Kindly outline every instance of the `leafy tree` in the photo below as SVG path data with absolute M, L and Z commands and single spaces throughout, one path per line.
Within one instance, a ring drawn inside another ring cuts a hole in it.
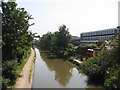
M 69 34 L 69 32 L 68 32 L 68 28 L 67 29 L 65 25 L 63 25 L 59 27 L 59 31 L 55 32 L 55 34 L 54 36 L 53 39 L 52 39 L 53 41 L 52 42 L 53 42 L 53 45 L 52 45 L 53 46 L 53 50 L 59 57 L 63 57 L 64 56 L 64 51 L 66 51 L 66 49 L 68 48 L 68 45 L 70 43 L 70 40 L 71 40 L 71 35 Z M 53 45 L 54 45 L 54 46 Z
M 49 33 L 43 35 L 40 39 L 40 43 L 41 47 L 47 50 L 50 50 L 51 44 L 52 33 L 51 32 L 47 32 Z
M 48 32 L 48 33 L 43 35 L 40 40 L 41 47 L 45 49 L 50 51 L 55 54 L 59 57 L 62 57 L 60 58 L 64 57 L 65 53 L 69 52 L 68 51 L 68 48 L 72 45 L 69 44 L 71 39 L 71 36 L 68 31 L 68 27 L 67 29 L 65 25 L 63 25 L 59 27 L 59 31 L 53 32 L 55 33 Z M 71 50 L 70 48 L 69 51 Z
M 32 19 L 31 15 L 28 14 L 27 11 L 24 10 L 24 8 L 17 8 L 17 4 L 14 2 L 2 2 L 2 37 L 3 41 L 2 50 L 3 55 L 2 59 L 3 67 L 2 72 L 3 70 L 3 87 L 4 89 L 8 87 L 9 86 L 14 85 L 15 82 L 17 77 L 18 77 L 18 73 L 16 72 L 17 66 L 19 66 L 22 62 L 22 61 L 27 55 L 29 49 L 33 46 L 32 42 L 34 35 L 29 31 L 28 30 L 29 26 L 33 25 L 34 24 L 29 24 L 29 20 Z
M 2 30 L 3 43 L 4 41 L 3 50 L 3 56 L 4 60 L 9 60 L 15 58 L 15 49 L 17 49 L 17 47 L 26 48 L 26 46 L 30 46 L 32 45 L 31 41 L 33 38 L 31 37 L 31 33 L 28 33 L 28 29 L 30 25 L 31 27 L 31 24 L 29 24 L 28 20 L 33 18 L 30 17 L 32 16 L 28 14 L 24 9 L 25 8 L 17 8 L 17 4 L 13 2 L 6 2 L 8 3 L 2 2 L 2 26 L 3 26 L 2 28 L 3 32 Z M 6 58 L 6 53 L 8 54 Z
M 75 53 L 75 49 L 73 44 L 69 43 L 67 48 L 65 52 L 64 50 L 64 58 L 69 58 L 71 56 L 75 56 L 74 53 Z

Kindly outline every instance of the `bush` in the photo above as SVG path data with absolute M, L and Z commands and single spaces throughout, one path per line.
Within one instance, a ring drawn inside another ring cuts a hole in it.
M 103 85 L 104 83 L 104 87 L 109 89 L 116 88 L 120 88 L 119 86 L 120 82 L 119 77 L 120 79 L 119 75 L 120 71 L 120 67 L 118 63 L 115 63 L 115 61 L 112 57 L 114 56 L 111 56 L 113 52 L 107 52 L 109 51 L 105 52 L 98 57 L 89 58 L 88 60 L 82 62 L 84 63 L 80 64 L 80 67 L 83 71 L 84 72 L 88 75 L 91 81 L 97 81 L 102 83 Z
M 10 79 L 6 78 L 3 78 L 2 81 L 2 88 L 3 90 L 8 88 L 6 87 L 9 87 Z
M 3 83 L 6 87 L 9 86 L 14 85 L 16 80 L 18 76 L 18 73 L 16 72 L 17 64 L 18 66 L 17 61 L 18 60 L 10 60 L 12 61 L 7 61 L 3 63 L 3 74 L 4 78 L 3 76 L 4 80 L 3 82 L 5 83 Z
M 76 57 L 69 57 L 68 60 L 72 60 L 76 59 Z
M 104 74 L 104 73 L 107 68 L 107 63 L 108 65 L 109 56 L 108 58 L 105 56 L 109 55 L 109 52 L 106 52 L 99 57 L 89 58 L 88 60 L 84 61 L 85 62 L 81 65 L 81 69 L 82 67 L 86 74 L 87 74 L 91 76 L 91 75 L 94 76 L 96 74 L 102 74 L 100 75 Z M 106 59 L 108 60 L 105 60 Z
M 64 52 L 64 58 L 68 58 L 69 54 L 69 52 L 65 51 Z
M 118 88 L 118 87 L 120 83 L 119 78 L 120 68 L 118 69 L 119 68 L 113 69 L 114 68 L 109 68 L 107 71 L 105 80 L 104 85 L 105 87 L 109 89 Z M 119 86 L 119 88 L 120 88 L 120 87 Z
M 89 49 L 97 48 L 97 45 L 95 44 L 88 44 L 86 47 Z

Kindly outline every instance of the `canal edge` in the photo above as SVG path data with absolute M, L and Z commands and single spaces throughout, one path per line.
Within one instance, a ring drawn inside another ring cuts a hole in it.
M 30 80 L 31 88 L 32 89 L 33 88 L 34 76 L 34 71 L 35 65 L 36 55 L 35 48 L 33 48 L 34 52 L 34 56 L 31 66 L 32 72 Z

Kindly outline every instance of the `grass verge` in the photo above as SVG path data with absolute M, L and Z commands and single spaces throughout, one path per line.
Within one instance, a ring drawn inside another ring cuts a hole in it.
M 15 80 L 17 81 L 19 78 L 22 70 L 24 66 L 28 60 L 32 52 L 31 53 L 31 49 L 29 49 L 27 55 L 28 56 L 24 59 L 23 60 L 21 64 L 17 67 L 16 71 L 18 74 L 19 75 L 17 79 Z M 16 84 L 16 83 L 12 86 L 8 87 L 9 88 L 14 88 Z
M 34 63 L 36 56 L 35 50 L 34 53 L 35 54 L 33 59 L 32 62 L 29 74 L 29 82 L 33 81 L 32 80 L 33 75 L 34 71 Z
M 27 58 L 23 60 L 21 64 L 19 65 L 17 69 L 17 74 L 18 72 L 19 76 L 24 66 L 28 60 L 32 52 L 31 53 L 31 49 L 28 50 Z

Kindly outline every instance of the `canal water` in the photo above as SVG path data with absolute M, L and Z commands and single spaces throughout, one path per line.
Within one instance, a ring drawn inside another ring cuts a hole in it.
M 87 84 L 88 78 L 87 76 L 79 71 L 76 66 L 69 62 L 67 62 L 61 59 L 56 59 L 56 57 L 54 57 L 51 53 L 44 51 L 40 51 L 39 49 L 35 48 L 36 56 L 35 64 L 34 77 L 33 84 L 33 88 L 91 88 L 89 87 L 93 88 L 97 88 L 100 86 L 90 85 Z

